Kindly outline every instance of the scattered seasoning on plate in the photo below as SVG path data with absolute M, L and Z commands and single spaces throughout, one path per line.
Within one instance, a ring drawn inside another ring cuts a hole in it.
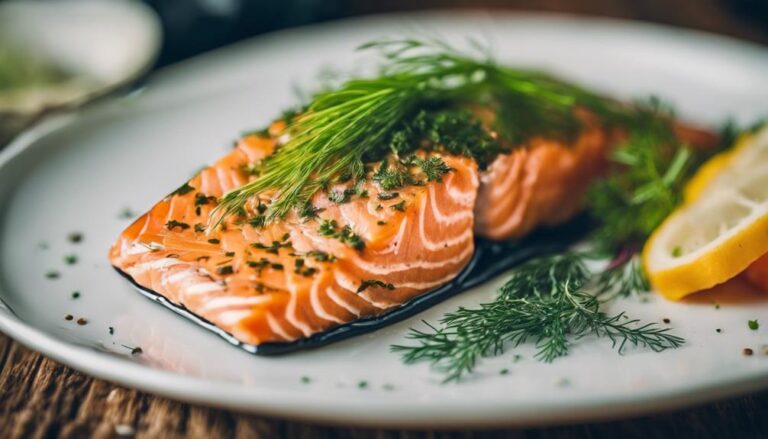
M 87 324 L 88 322 L 87 320 L 83 318 L 79 318 L 76 323 L 81 326 L 83 326 Z
M 668 324 L 672 321 L 668 318 L 664 318 L 662 321 L 664 322 L 662 323 Z
M 368 382 L 366 381 L 360 381 L 357 386 L 360 389 L 364 389 L 368 387 Z
M 131 350 L 131 355 L 139 355 L 143 353 L 143 351 L 141 347 L 136 347 Z
M 73 315 L 69 314 L 67 314 L 64 318 L 66 319 L 64 320 L 70 321 L 74 319 Z
M 387 383 L 382 386 L 383 390 L 390 391 L 391 391 L 395 390 L 395 386 L 391 384 Z
M 716 332 L 719 333 L 723 332 L 722 331 L 722 329 L 720 328 L 716 328 Z
M 57 271 L 52 271 L 54 270 L 47 272 L 44 276 L 48 279 L 54 280 L 52 279 L 57 279 L 60 277 L 60 273 Z
M 108 327 L 108 331 L 110 335 L 114 335 L 114 327 L 110 326 Z
M 68 265 L 73 265 L 77 263 L 78 262 L 78 258 L 76 255 L 72 254 L 73 255 L 67 255 L 63 258 L 64 262 Z
M 567 378 L 561 378 L 557 383 L 558 387 L 568 387 L 571 385 L 571 381 Z
M 119 212 L 118 217 L 120 219 L 131 219 L 136 216 L 135 214 L 130 208 L 126 207 L 127 208 L 124 208 Z
M 520 354 L 515 354 L 513 357 L 513 363 L 517 363 L 523 359 L 523 356 Z
M 300 380 L 302 384 L 309 384 L 311 382 L 311 378 L 307 376 L 302 376 Z
M 744 356 L 752 356 L 753 354 L 753 350 L 750 348 L 744 348 L 742 352 Z
M 71 295 L 72 299 L 78 299 L 80 297 L 81 293 L 78 291 L 74 291 Z
M 83 241 L 84 237 L 83 233 L 77 232 L 73 232 L 68 235 L 68 240 L 72 243 L 79 243 Z
M 754 331 L 759 329 L 759 324 L 757 320 L 749 320 L 748 323 L 748 327 L 749 329 Z
M 509 369 L 503 368 L 505 369 L 501 369 L 499 373 L 501 375 L 508 375 L 509 373 Z
M 718 303 L 714 303 L 715 310 L 716 309 L 720 309 L 720 304 Z

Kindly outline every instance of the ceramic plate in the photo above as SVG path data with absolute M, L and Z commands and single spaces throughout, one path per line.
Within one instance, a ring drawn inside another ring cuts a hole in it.
M 408 426 L 532 425 L 641 414 L 768 387 L 768 357 L 761 350 L 768 342 L 768 298 L 747 290 L 706 296 L 684 303 L 670 303 L 655 295 L 615 303 L 614 310 L 627 310 L 632 317 L 661 323 L 664 318 L 687 342 L 683 348 L 658 354 L 637 348 L 618 356 L 604 340 L 583 339 L 574 345 L 571 355 L 548 365 L 534 361 L 530 345 L 515 351 L 523 357 L 515 363 L 511 354 L 481 362 L 476 375 L 461 384 L 444 385 L 427 365 L 404 366 L 388 347 L 402 341 L 408 329 L 463 305 L 471 306 L 491 297 L 501 278 L 465 293 L 411 319 L 379 331 L 313 351 L 272 358 L 253 357 L 138 294 L 110 266 L 105 256 L 111 243 L 131 219 L 123 219 L 124 209 L 140 214 L 202 166 L 228 150 L 239 132 L 263 126 L 282 109 L 295 103 L 295 85 L 308 86 L 319 71 L 329 68 L 344 71 L 360 69 L 369 60 L 352 49 L 373 38 L 423 33 L 462 43 L 467 36 L 486 41 L 503 62 L 546 69 L 627 99 L 655 93 L 673 102 L 685 118 L 711 124 L 730 116 L 744 122 L 768 113 L 768 51 L 755 46 L 709 35 L 636 23 L 553 16 L 496 14 L 433 13 L 366 18 L 276 33 L 208 54 L 157 73 L 140 92 L 49 121 L 26 133 L 0 155 L 0 296 L 8 308 L 0 308 L 0 329 L 28 346 L 87 373 L 133 387 L 187 401 L 279 416 L 345 423 Z M 746 327 L 748 319 L 760 319 L 761 328 L 753 332 Z M 84 233 L 80 244 L 67 240 L 71 232 Z M 76 254 L 79 263 L 66 266 L 64 256 Z M 741 355 L 745 346 L 756 350 L 752 358 Z M 59 279 L 47 279 L 49 270 L 61 273 Z M 144 353 L 130 355 L 137 345 Z

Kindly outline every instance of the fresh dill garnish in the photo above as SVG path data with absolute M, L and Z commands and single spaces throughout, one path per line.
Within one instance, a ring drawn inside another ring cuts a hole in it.
M 603 282 L 600 275 L 605 271 L 594 271 L 589 267 L 594 255 L 594 251 L 569 251 L 532 260 L 517 268 L 499 290 L 497 298 L 476 308 L 461 308 L 442 317 L 440 328 L 432 326 L 426 331 L 412 330 L 408 337 L 418 344 L 409 346 L 392 346 L 393 350 L 402 354 L 405 362 L 429 361 L 444 375 L 446 381 L 457 381 L 472 371 L 480 358 L 498 355 L 508 347 L 514 347 L 529 341 L 534 342 L 537 349 L 536 358 L 547 363 L 568 353 L 571 341 L 587 335 L 608 338 L 621 354 L 627 345 L 643 346 L 657 351 L 680 346 L 684 340 L 653 324 L 640 324 L 638 320 L 626 319 L 623 312 L 610 316 L 600 310 L 602 295 L 612 295 L 617 285 Z
M 313 205 L 309 202 L 305 202 L 298 211 L 299 217 L 305 220 L 308 220 L 317 218 L 318 214 L 325 210 L 322 208 L 318 208 Z
M 241 187 L 225 194 L 211 216 L 211 224 L 216 225 L 239 210 L 252 197 L 270 190 L 278 190 L 270 206 L 266 219 L 282 218 L 291 210 L 303 206 L 314 194 L 342 176 L 358 180 L 365 176 L 366 164 L 382 160 L 389 155 L 426 148 L 473 157 L 483 169 L 498 154 L 506 150 L 502 143 L 493 138 L 478 118 L 466 109 L 478 104 L 503 113 L 505 108 L 525 108 L 526 118 L 498 117 L 493 126 L 516 144 L 533 135 L 540 135 L 542 125 L 548 135 L 570 134 L 579 124 L 573 110 L 582 107 L 605 117 L 620 111 L 620 105 L 575 86 L 540 73 L 504 67 L 487 58 L 476 59 L 440 42 L 406 39 L 394 41 L 378 41 L 363 45 L 360 49 L 376 49 L 385 60 L 377 77 L 348 80 L 338 88 L 316 94 L 304 110 L 287 122 L 286 131 L 290 133 L 290 139 L 258 164 L 257 177 Z M 529 128 L 532 118 L 536 119 L 536 129 Z

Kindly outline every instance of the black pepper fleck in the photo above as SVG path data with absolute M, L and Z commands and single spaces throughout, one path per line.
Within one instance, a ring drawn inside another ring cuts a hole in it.
M 743 351 L 743 355 L 746 356 L 752 356 L 753 354 L 753 350 L 750 348 L 744 348 Z
M 83 326 L 87 324 L 88 322 L 87 320 L 83 318 L 79 318 L 76 322 L 78 325 Z

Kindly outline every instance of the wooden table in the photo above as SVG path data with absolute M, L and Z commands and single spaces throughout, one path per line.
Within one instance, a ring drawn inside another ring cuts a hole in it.
M 189 405 L 128 389 L 86 376 L 35 353 L 0 335 L 0 438 L 52 437 L 109 437 L 122 436 L 153 437 L 224 437 L 361 438 L 365 437 L 390 438 L 640 438 L 734 437 L 768 438 L 768 391 L 687 410 L 629 420 L 541 429 L 471 432 L 417 432 L 320 426 L 241 414 Z M 492 0 L 479 3 L 492 8 L 504 7 L 531 10 L 561 11 L 647 20 L 717 32 L 768 44 L 768 26 L 749 21 L 749 13 L 740 18 L 716 0 L 530 0 L 510 1 Z M 447 3 L 453 6 L 478 5 L 465 0 L 437 1 L 394 0 L 389 2 L 350 1 L 352 13 L 376 12 L 394 9 L 410 9 L 416 5 L 430 7 Z M 750 3 L 757 8 L 763 0 L 741 0 L 741 9 L 749 11 Z

